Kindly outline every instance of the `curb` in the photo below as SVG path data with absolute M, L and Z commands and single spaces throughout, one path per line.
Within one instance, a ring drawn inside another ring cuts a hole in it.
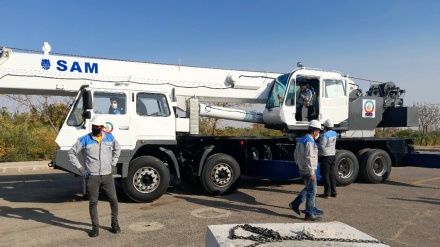
M 48 166 L 49 161 L 31 161 L 29 162 L 12 162 L 0 163 L 0 174 L 5 173 L 28 172 L 31 171 L 47 170 L 52 169 L 54 168 Z
M 440 152 L 440 149 L 438 148 L 415 148 L 415 151 L 418 152 Z

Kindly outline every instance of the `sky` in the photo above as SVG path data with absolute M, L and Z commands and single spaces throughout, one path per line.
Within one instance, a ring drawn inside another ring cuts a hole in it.
M 416 103 L 427 103 L 440 104 L 440 13 L 440 1 L 376 0 L 311 0 L 307 1 L 285 0 L 226 0 L 220 1 L 206 0 L 116 1 L 112 0 L 102 1 L 59 1 L 1 0 L 1 19 L 0 46 L 41 51 L 43 42 L 50 42 L 53 53 L 59 53 L 149 62 L 220 68 L 286 73 L 293 70 L 299 60 L 304 66 L 329 70 L 336 70 L 351 76 L 384 82 L 391 81 L 406 91 L 404 99 L 405 105 Z M 356 81 L 364 93 L 369 89 L 369 82 Z

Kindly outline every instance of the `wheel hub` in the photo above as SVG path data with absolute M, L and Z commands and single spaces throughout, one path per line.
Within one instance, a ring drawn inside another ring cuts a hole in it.
M 226 164 L 217 164 L 213 169 L 211 175 L 213 181 L 216 186 L 223 187 L 227 186 L 231 181 L 233 177 L 233 172 L 231 167 Z
M 379 157 L 378 158 L 374 160 L 373 166 L 373 170 L 375 174 L 375 175 L 380 176 L 384 175 L 387 169 L 388 164 L 387 163 L 384 157 Z
M 153 191 L 159 186 L 160 182 L 160 176 L 157 170 L 153 168 L 149 167 L 144 167 L 136 171 L 136 172 L 133 177 L 133 184 L 137 191 L 141 193 L 149 193 Z
M 353 174 L 354 169 L 354 165 L 352 161 L 349 159 L 345 158 L 341 160 L 338 166 L 338 173 L 340 177 L 345 179 L 350 178 Z

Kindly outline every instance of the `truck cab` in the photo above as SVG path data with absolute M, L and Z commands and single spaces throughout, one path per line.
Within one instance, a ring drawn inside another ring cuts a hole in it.
M 95 88 L 87 87 L 80 92 L 66 119 L 65 123 L 56 140 L 60 147 L 70 147 L 81 134 L 89 133 L 91 128 L 90 121 L 86 120 L 84 112 L 91 112 L 88 116 L 92 117 L 97 114 L 105 116 L 106 122 L 105 131 L 115 135 L 123 149 L 134 149 L 137 140 L 144 140 L 148 141 L 159 140 L 175 140 L 176 131 L 174 114 L 169 103 L 169 98 L 165 92 L 158 92 L 135 90 L 122 90 L 106 88 Z M 84 108 L 84 97 L 91 97 L 92 105 L 90 109 Z M 111 107 L 111 100 L 117 100 L 117 111 Z

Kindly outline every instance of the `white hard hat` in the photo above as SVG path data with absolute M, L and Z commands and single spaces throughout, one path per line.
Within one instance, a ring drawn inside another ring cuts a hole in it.
M 317 120 L 311 120 L 309 123 L 309 128 L 312 128 L 321 130 L 322 128 L 321 123 Z
M 99 126 L 103 126 L 105 125 L 105 121 L 103 116 L 99 115 L 95 115 L 92 119 L 91 124 L 94 125 Z
M 322 124 L 326 127 L 329 128 L 333 128 L 334 126 L 333 122 L 329 119 L 328 119 Z

